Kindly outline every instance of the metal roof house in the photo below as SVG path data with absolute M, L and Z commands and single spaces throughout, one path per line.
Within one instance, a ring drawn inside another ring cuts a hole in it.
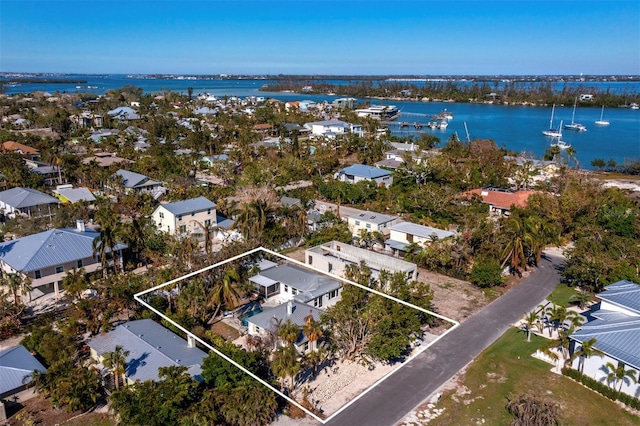
M 332 305 L 338 301 L 342 284 L 338 281 L 295 265 L 283 264 L 263 270 L 257 275 L 250 277 L 250 281 L 256 286 L 260 294 L 276 303 L 283 303 L 294 299 L 298 302 L 305 303 L 319 308 Z
M 107 114 L 111 117 L 122 121 L 126 121 L 135 120 L 140 118 L 139 114 L 136 111 L 129 107 L 123 106 L 125 107 L 119 107 L 109 111 Z
M 603 352 L 603 356 L 592 356 L 588 358 L 578 358 L 574 360 L 572 366 L 582 370 L 587 375 L 606 384 L 607 377 L 609 370 L 605 364 L 610 363 L 616 366 L 622 363 L 627 370 L 636 370 L 636 378 L 640 372 L 640 284 L 624 280 L 609 285 L 597 296 L 601 301 L 597 309 L 588 313 L 588 322 L 581 326 L 579 330 L 570 335 L 572 342 L 570 349 L 571 355 L 579 350 L 582 343 L 592 339 L 596 339 L 593 347 Z M 621 391 L 637 398 L 640 394 L 640 383 L 623 382 Z
M 0 381 L 0 399 L 8 397 L 25 389 L 30 381 L 29 375 L 35 370 L 46 373 L 46 369 L 24 346 L 18 345 L 0 351 Z
M 106 352 L 113 352 L 117 344 L 130 352 L 126 359 L 126 367 L 125 376 L 130 384 L 138 380 L 142 381 L 159 379 L 158 372 L 159 367 L 180 366 L 188 367 L 188 373 L 198 381 L 202 380 L 200 376 L 202 361 L 208 354 L 195 346 L 195 340 L 191 339 L 185 340 L 171 331 L 150 319 L 144 319 L 124 323 L 105 334 L 89 339 L 86 343 L 90 350 L 92 357 L 101 363 Z
M 160 195 L 164 194 L 165 190 L 164 182 L 158 181 L 141 174 L 121 169 L 114 174 L 121 178 L 125 191 L 129 191 L 141 193 L 151 193 L 156 198 Z
M 316 349 L 317 342 L 310 343 L 301 330 L 304 325 L 307 317 L 311 315 L 314 320 L 319 323 L 322 311 L 312 306 L 295 301 L 288 301 L 290 302 L 273 307 L 266 308 L 260 313 L 247 318 L 248 333 L 252 335 L 265 336 L 275 332 L 277 325 L 290 321 L 299 326 L 299 330 L 298 337 L 294 345 L 299 352 L 304 354 Z
M 215 226 L 217 223 L 216 204 L 204 197 L 197 198 L 159 205 L 152 214 L 152 221 L 158 230 L 174 235 L 175 234 L 184 235 L 198 233 L 203 233 L 206 231 L 201 227 Z
M 87 202 L 91 203 L 97 200 L 95 196 L 90 192 L 88 188 L 83 187 L 77 188 L 73 188 L 72 185 L 59 185 L 53 192 L 55 197 L 61 200 L 62 203 L 66 203 Z
M 10 273 L 16 273 L 31 279 L 32 296 L 38 297 L 44 293 L 54 291 L 58 296 L 62 280 L 70 270 L 84 268 L 87 274 L 102 269 L 101 261 L 94 256 L 93 247 L 93 241 L 99 236 L 99 232 L 85 228 L 83 221 L 77 221 L 77 228 L 55 229 L 0 243 L 0 270 L 3 274 Z M 122 261 L 122 252 L 127 246 L 122 243 L 117 243 L 115 255 Z M 110 262 L 113 262 L 113 254 L 109 253 Z
M 354 237 L 359 237 L 360 231 L 363 229 L 370 232 L 378 232 L 386 236 L 389 236 L 389 228 L 399 220 L 396 216 L 392 216 L 370 211 L 364 211 L 348 217 L 348 225 L 351 232 Z
M 60 204 L 59 200 L 51 196 L 36 190 L 29 188 L 16 187 L 5 191 L 0 192 L 0 213 L 9 216 L 13 216 L 21 214 L 31 217 L 45 217 L 53 215 L 52 211 Z
M 406 247 L 413 243 L 424 245 L 429 244 L 435 240 L 439 240 L 455 236 L 455 232 L 440 229 L 416 224 L 409 222 L 401 222 L 390 227 L 390 234 L 389 238 L 385 243 L 385 247 L 387 251 L 395 255 L 405 251 Z
M 392 172 L 387 170 L 361 164 L 356 164 L 339 170 L 334 176 L 335 180 L 351 183 L 356 183 L 362 181 L 372 181 L 380 186 L 390 186 L 393 182 Z

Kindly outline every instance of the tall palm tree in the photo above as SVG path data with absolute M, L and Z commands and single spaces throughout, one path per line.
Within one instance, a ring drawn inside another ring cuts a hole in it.
M 301 366 L 298 360 L 298 351 L 291 345 L 279 347 L 273 354 L 273 359 L 271 365 L 272 370 L 275 376 L 285 379 L 290 376 L 291 382 L 290 390 L 293 390 L 295 385 L 295 378 L 300 370 Z
M 111 254 L 115 270 L 119 269 L 119 257 L 116 252 L 116 249 L 118 245 L 118 239 L 121 233 L 121 227 L 117 224 L 108 222 L 102 225 L 98 236 L 94 239 L 92 244 L 93 250 L 93 255 L 99 258 L 103 269 L 103 276 L 106 277 L 108 273 L 108 254 Z
M 114 352 L 108 352 L 104 354 L 103 359 L 103 363 L 107 368 L 112 370 L 114 377 L 115 386 L 117 391 L 119 388 L 119 383 L 120 377 L 123 377 L 123 382 L 126 386 L 126 380 L 124 377 L 126 370 L 127 363 L 126 358 L 130 353 L 129 351 L 124 349 L 121 345 L 116 345 Z
M 607 378 L 608 383 L 614 382 L 614 385 L 619 383 L 618 392 L 620 392 L 623 384 L 626 383 L 629 385 L 637 382 L 636 376 L 636 371 L 631 369 L 626 369 L 624 364 L 620 362 L 615 367 L 611 362 L 607 362 L 605 365 L 609 371 Z
M 320 322 L 316 321 L 311 313 L 305 318 L 305 322 L 302 329 L 303 333 L 310 343 L 310 346 L 313 348 L 315 342 L 319 340 L 323 335 L 323 330 Z
M 526 328 L 527 334 L 527 342 L 531 342 L 531 334 L 532 328 L 538 324 L 539 322 L 539 318 L 537 312 L 534 310 L 525 315 L 523 319 L 523 322 Z
M 579 372 L 583 373 L 585 361 L 592 356 L 596 355 L 603 356 L 604 354 L 603 352 L 596 348 L 594 346 L 596 342 L 596 338 L 592 338 L 581 343 L 580 349 L 574 352 L 571 358 L 572 360 L 578 357 L 580 358 L 579 367 Z
M 89 282 L 86 276 L 84 268 L 77 269 L 75 268 L 67 273 L 62 281 L 63 287 L 66 292 L 70 297 L 72 302 L 73 301 L 77 300 L 83 292 L 89 288 Z
M 530 238 L 526 231 L 523 218 L 513 213 L 506 221 L 503 227 L 507 241 L 501 256 L 503 259 L 502 267 L 509 263 L 511 270 L 516 272 L 520 277 L 522 270 L 526 270 L 527 262 L 526 250 L 527 246 L 527 242 Z
M 298 339 L 300 333 L 300 329 L 298 325 L 293 322 L 289 319 L 280 325 L 279 332 L 280 338 L 288 345 L 293 345 Z
M 22 289 L 23 283 L 23 279 L 19 274 L 15 273 L 8 273 L 6 278 L 2 278 L 2 284 L 7 286 L 9 290 L 13 296 L 15 305 L 18 306 L 22 304 L 22 299 L 20 298 L 20 294 Z
M 212 323 L 215 319 L 223 306 L 230 310 L 236 307 L 242 296 L 238 286 L 241 280 L 238 272 L 232 268 L 226 270 L 222 279 L 213 284 L 212 292 L 210 298 L 211 302 L 216 306 L 215 312 L 209 322 Z

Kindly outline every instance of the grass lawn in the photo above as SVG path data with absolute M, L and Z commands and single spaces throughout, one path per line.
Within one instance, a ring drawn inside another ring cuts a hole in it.
M 640 419 L 620 407 L 613 402 L 569 379 L 551 372 L 551 365 L 529 356 L 546 341 L 543 337 L 532 335 L 532 342 L 526 342 L 526 333 L 512 327 L 500 339 L 486 350 L 470 365 L 457 390 L 445 392 L 437 406 L 445 409 L 443 414 L 430 422 L 429 425 L 468 425 L 475 424 L 498 425 L 509 425 L 514 418 L 506 411 L 507 396 L 516 397 L 526 392 L 557 402 L 560 406 L 560 420 L 562 425 L 640 425 Z
M 560 283 L 562 284 L 558 284 L 551 294 L 547 299 L 559 306 L 569 306 L 569 298 L 577 293 L 574 287 L 570 287 L 566 284 Z

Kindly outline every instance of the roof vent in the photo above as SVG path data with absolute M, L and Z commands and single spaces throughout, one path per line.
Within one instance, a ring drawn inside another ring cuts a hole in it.
M 481 194 L 483 196 L 488 196 L 488 191 L 482 191 Z

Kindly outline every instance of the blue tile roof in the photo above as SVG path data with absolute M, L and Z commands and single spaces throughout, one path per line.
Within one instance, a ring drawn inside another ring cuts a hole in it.
M 132 380 L 159 380 L 158 371 L 159 367 L 176 366 L 184 366 L 188 368 L 188 372 L 197 380 L 201 380 L 201 364 L 207 353 L 196 347 L 188 347 L 186 340 L 150 319 L 132 321 L 122 324 L 106 334 L 95 337 L 87 341 L 87 345 L 93 349 L 101 356 L 108 352 L 114 351 L 116 345 L 120 345 L 129 352 L 127 360 L 126 376 Z
M 20 388 L 30 381 L 30 378 L 25 381 L 25 377 L 29 376 L 35 370 L 46 372 L 46 368 L 34 357 L 33 357 L 25 347 L 20 345 L 0 351 L 0 397 L 12 395 L 13 391 Z
M 18 271 L 29 272 L 88 258 L 93 256 L 93 241 L 100 233 L 88 229 L 83 232 L 73 228 L 51 230 L 2 243 L 0 243 L 0 260 Z M 123 249 L 128 246 L 119 242 L 117 249 Z
M 16 209 L 49 204 L 54 203 L 56 204 L 61 202 L 54 197 L 30 188 L 15 187 L 5 191 L 0 192 L 0 201 Z
M 199 197 L 197 198 L 170 203 L 159 206 L 158 208 L 162 207 L 170 212 L 175 215 L 181 215 L 194 212 L 198 212 L 202 211 L 216 208 L 216 204 L 204 197 Z
M 359 164 L 354 164 L 354 165 L 344 168 L 338 171 L 338 174 L 343 174 L 357 176 L 370 179 L 375 179 L 381 177 L 388 176 L 392 174 L 392 172 L 382 169 L 375 167 Z

